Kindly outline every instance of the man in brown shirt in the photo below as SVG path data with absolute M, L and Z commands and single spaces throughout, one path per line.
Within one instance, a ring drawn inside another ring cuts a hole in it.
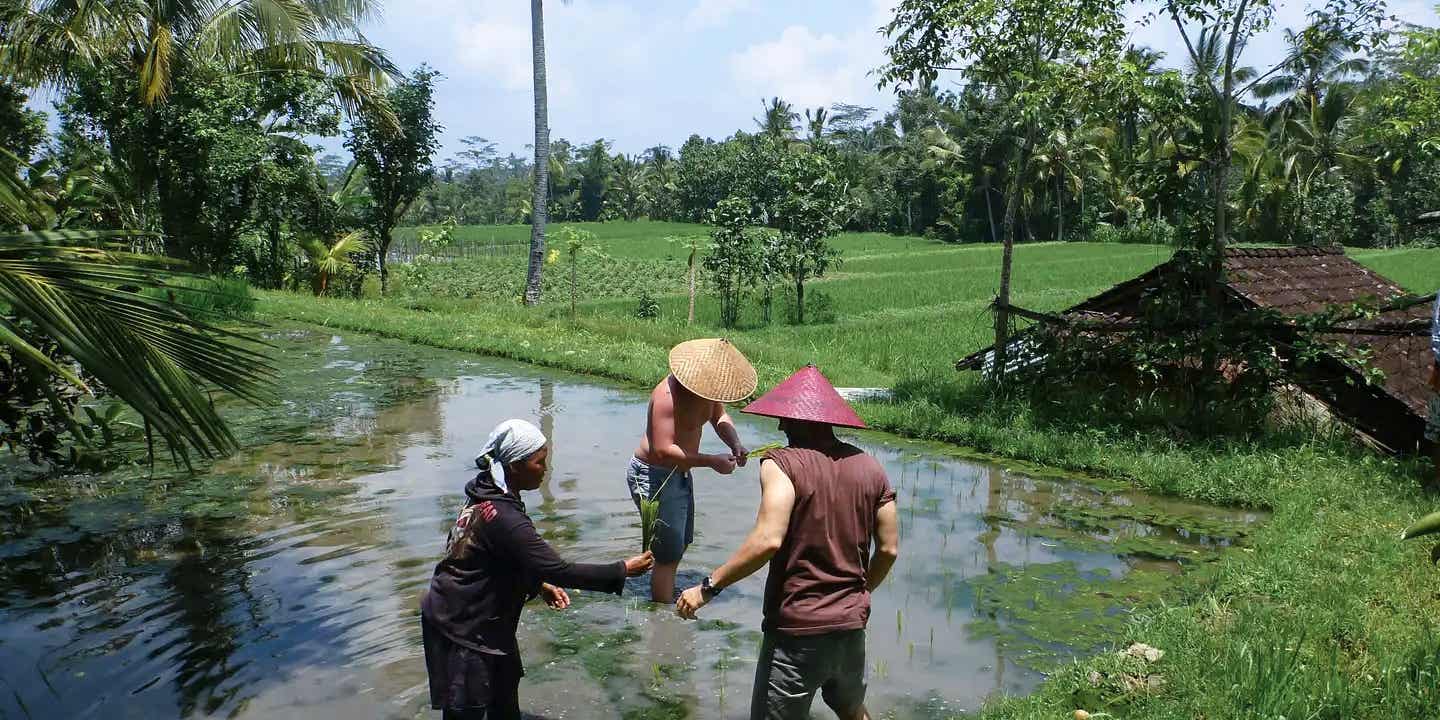
M 865 704 L 865 630 L 870 614 L 870 593 L 882 583 L 897 558 L 899 534 L 895 495 L 880 464 L 873 457 L 835 437 L 833 426 L 864 428 L 864 424 L 813 365 L 803 369 L 743 410 L 747 413 L 778 418 L 790 446 L 767 455 L 761 466 L 762 500 L 756 524 L 739 550 L 699 586 L 686 590 L 677 601 L 677 614 L 689 619 L 728 586 L 770 564 L 764 600 L 764 631 L 751 707 L 751 720 L 807 719 L 816 690 L 842 720 L 868 719 Z

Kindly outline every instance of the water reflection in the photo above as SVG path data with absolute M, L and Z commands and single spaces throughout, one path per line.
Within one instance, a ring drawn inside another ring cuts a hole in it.
M 536 419 L 553 444 L 552 468 L 531 508 L 541 532 L 578 560 L 612 560 L 634 552 L 639 534 L 622 471 L 644 422 L 645 397 L 523 367 L 363 338 L 294 331 L 272 338 L 284 351 L 285 401 L 277 409 L 232 411 L 250 449 L 193 478 L 132 472 L 52 481 L 0 480 L 0 717 L 207 717 L 408 718 L 424 713 L 424 684 L 415 607 L 473 469 L 470 459 L 494 423 L 511 416 Z M 1059 480 L 1037 478 L 939 454 L 937 448 L 866 434 L 857 440 L 885 465 L 901 498 L 903 548 L 890 582 L 876 594 L 871 634 L 873 709 L 905 715 L 942 715 L 973 707 L 992 692 L 1025 692 L 1041 675 L 1034 668 L 1105 642 L 1132 602 L 1160 597 L 1179 568 L 1214 558 L 1254 518 Z M 763 573 L 730 589 L 697 625 L 632 599 L 576 593 L 571 612 L 528 611 L 520 633 L 530 669 L 524 692 L 530 709 L 552 717 L 666 716 L 731 717 L 745 715 L 757 642 Z M 693 580 L 728 557 L 750 526 L 759 500 L 754 467 L 730 477 L 697 476 L 697 542 L 689 557 Z M 780 439 L 772 423 L 741 419 L 742 431 L 755 446 Z

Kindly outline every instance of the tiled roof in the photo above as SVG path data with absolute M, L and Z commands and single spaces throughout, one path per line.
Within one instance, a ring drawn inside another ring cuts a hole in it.
M 1292 247 L 1288 248 L 1237 248 L 1228 251 L 1226 257 L 1227 284 L 1238 295 L 1254 305 L 1290 315 L 1322 313 L 1332 306 L 1344 306 L 1357 303 L 1369 306 L 1384 305 L 1408 294 L 1402 287 L 1350 258 L 1339 247 Z M 1428 336 L 1395 336 L 1337 335 L 1355 346 L 1368 348 L 1372 365 L 1385 373 L 1385 391 L 1400 400 L 1415 413 L 1423 417 L 1430 391 L 1426 382 L 1432 358 Z M 1388 312 L 1374 319 L 1355 323 L 1356 328 L 1403 324 L 1408 321 L 1428 319 L 1430 307 L 1419 305 L 1406 310 Z

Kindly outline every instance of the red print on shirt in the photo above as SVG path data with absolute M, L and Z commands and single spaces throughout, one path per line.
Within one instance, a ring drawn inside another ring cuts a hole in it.
M 489 501 L 486 501 L 479 504 L 482 521 L 488 523 L 494 520 L 498 513 L 498 512 L 493 503 Z

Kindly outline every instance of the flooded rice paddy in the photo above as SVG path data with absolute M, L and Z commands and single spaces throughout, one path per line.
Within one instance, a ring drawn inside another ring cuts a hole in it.
M 282 400 L 275 408 L 230 410 L 248 449 L 193 476 L 136 468 L 95 476 L 0 481 L 0 718 L 429 718 L 416 605 L 459 505 L 475 451 L 495 422 L 514 416 L 536 420 L 553 439 L 552 478 L 526 501 L 542 533 L 574 560 L 609 561 L 634 553 L 639 543 L 638 518 L 625 489 L 624 468 L 644 426 L 644 395 L 528 366 L 297 326 L 267 331 L 282 370 Z M 1121 641 L 1129 613 L 1174 594 L 1179 574 L 1202 572 L 1243 537 L 1253 515 L 1164 500 L 1089 481 L 1020 472 L 874 433 L 850 438 L 880 459 L 900 493 L 902 557 L 876 597 L 869 635 L 870 707 L 875 716 L 939 717 L 977 708 L 992 693 L 1025 693 L 1053 663 Z M 725 718 L 746 716 L 758 639 L 763 571 L 725 593 L 693 624 L 647 602 L 646 580 L 632 581 L 624 598 L 576 592 L 570 611 L 528 608 L 520 635 L 529 674 L 522 686 L 522 707 L 546 718 Z M 697 537 L 680 582 L 695 582 L 739 545 L 759 504 L 754 465 L 729 477 L 697 472 Z M 782 439 L 771 421 L 739 416 L 742 434 L 751 447 Z

